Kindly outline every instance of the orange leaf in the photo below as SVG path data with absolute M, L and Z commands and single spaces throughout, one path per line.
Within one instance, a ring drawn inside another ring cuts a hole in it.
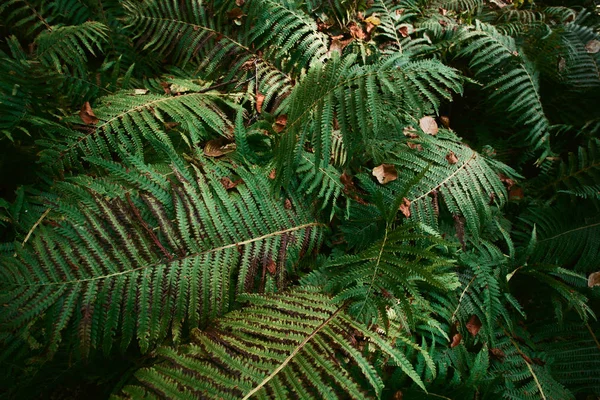
M 225 178 L 221 178 L 220 181 L 223 186 L 226 190 L 229 190 L 234 188 L 244 181 L 241 179 L 235 180 L 237 181 L 233 181 L 228 177 L 223 177 Z
M 276 170 L 274 169 L 273 168 L 269 174 L 269 179 L 274 180 L 276 177 Z
M 269 259 L 268 264 L 267 262 L 266 267 L 268 271 L 271 275 L 275 275 L 276 271 L 276 266 L 275 262 L 271 259 Z
M 263 104 L 265 97 L 265 95 L 259 92 L 257 92 L 256 99 L 256 109 L 258 113 L 261 113 Z
M 445 128 L 449 128 L 450 124 L 450 120 L 449 117 L 445 116 L 440 116 L 440 120 L 442 124 Z
M 275 132 L 279 133 L 283 131 L 287 123 L 287 115 L 285 114 L 281 114 L 283 115 L 278 116 L 274 125 L 273 128 Z
M 79 113 L 79 115 L 83 122 L 88 125 L 93 125 L 97 124 L 99 120 L 95 115 L 93 111 L 89 102 L 85 102 L 81 109 Z
M 399 26 L 398 30 L 401 35 L 401 36 L 405 38 L 409 36 L 409 31 L 408 26 L 404 25 L 400 27 Z

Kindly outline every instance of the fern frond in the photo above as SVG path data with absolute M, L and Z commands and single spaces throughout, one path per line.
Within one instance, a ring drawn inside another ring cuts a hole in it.
M 83 127 L 80 132 L 69 130 L 61 131 L 67 137 L 62 141 L 43 142 L 48 148 L 43 152 L 42 159 L 54 169 L 61 170 L 81 167 L 81 154 L 111 160 L 115 151 L 122 145 L 132 154 L 141 154 L 144 148 L 144 139 L 156 138 L 166 144 L 171 143 L 169 136 L 164 132 L 166 123 L 173 122 L 183 128 L 188 142 L 192 147 L 216 134 L 224 136 L 229 135 L 233 127 L 222 107 L 234 105 L 228 100 L 236 95 L 223 95 L 207 86 L 203 86 L 193 82 L 187 82 L 188 89 L 183 93 L 173 93 L 169 95 L 159 95 L 150 93 L 138 94 L 134 91 L 127 90 L 102 98 L 99 106 L 92 109 L 98 120 L 96 124 L 91 124 Z
M 166 176 L 131 158 L 128 167 L 97 159 L 129 185 L 122 187 L 116 182 L 109 186 L 113 193 L 125 193 L 117 198 L 90 189 L 90 179 L 82 180 L 83 185 L 66 185 L 64 189 L 69 198 L 76 199 L 78 204 L 65 203 L 55 211 L 64 217 L 51 223 L 55 228 L 42 224 L 25 248 L 17 247 L 17 257 L 3 257 L 1 302 L 9 305 L 3 311 L 0 325 L 11 341 L 30 336 L 44 343 L 50 355 L 57 350 L 64 334 L 76 336 L 78 347 L 84 356 L 93 348 L 109 353 L 114 339 L 119 338 L 123 350 L 136 338 L 143 352 L 172 335 L 175 343 L 187 330 L 226 312 L 235 303 L 237 295 L 249 291 L 271 291 L 286 287 L 286 274 L 292 273 L 295 261 L 319 247 L 322 228 L 292 197 L 287 202 L 266 197 L 263 189 L 268 185 L 265 171 L 219 166 L 203 159 L 204 173 L 173 155 L 170 176 Z M 50 330 L 40 332 L 34 328 L 49 319 L 57 321 Z M 223 180 L 242 179 L 229 193 Z
M 136 398 L 148 396 L 172 399 L 201 396 L 215 399 L 286 398 L 294 393 L 307 399 L 340 398 L 380 398 L 384 384 L 370 360 L 370 353 L 379 352 L 396 364 L 420 386 L 425 387 L 410 363 L 396 345 L 408 341 L 400 332 L 394 330 L 385 335 L 375 332 L 349 318 L 341 306 L 332 303 L 330 298 L 309 288 L 288 293 L 267 296 L 249 295 L 245 296 L 251 305 L 239 311 L 233 312 L 218 320 L 208 331 L 194 331 L 192 344 L 175 349 L 163 347 L 157 351 L 158 359 L 154 367 L 140 369 L 135 375 L 137 383 L 125 387 L 116 398 Z

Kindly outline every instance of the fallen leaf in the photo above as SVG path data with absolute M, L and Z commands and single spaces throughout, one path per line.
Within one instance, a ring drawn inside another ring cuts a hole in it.
M 276 271 L 276 265 L 274 261 L 270 258 L 269 258 L 268 262 L 266 265 L 266 267 L 268 271 L 271 275 L 275 275 Z
M 203 150 L 205 155 L 209 157 L 219 157 L 230 152 L 234 151 L 236 146 L 235 143 L 228 143 L 223 137 L 218 139 L 210 140 L 205 145 Z
M 81 109 L 79 113 L 79 115 L 83 122 L 88 125 L 93 125 L 97 124 L 99 120 L 95 115 L 93 111 L 89 102 L 85 102 Z
M 514 185 L 515 185 L 515 181 L 509 178 L 505 175 L 501 173 L 498 174 L 498 175 L 502 183 L 503 183 L 507 186 L 507 190 L 509 190 L 509 192 Z
M 447 10 L 443 8 L 439 8 L 438 10 L 442 16 L 446 16 L 447 12 Z
M 274 169 L 272 169 L 269 174 L 269 179 L 274 180 L 276 177 L 276 170 Z
M 292 209 L 292 204 L 290 199 L 286 199 L 284 204 L 284 208 L 288 210 Z
M 407 218 L 409 218 L 411 215 L 410 207 L 411 203 L 409 199 L 405 198 L 403 198 L 403 202 L 402 203 L 399 207 L 399 211 L 401 211 L 403 215 Z
M 235 3 L 238 7 L 240 7 L 244 5 L 245 4 L 245 0 L 236 0 Z
M 398 16 L 404 13 L 405 10 L 403 9 L 397 9 L 395 12 L 396 15 Z
M 445 20 L 441 19 L 440 18 L 439 23 L 442 27 L 444 27 L 448 26 L 448 22 Z
M 259 92 L 257 92 L 256 99 L 256 109 L 258 113 L 261 113 L 263 104 L 265 97 L 265 95 Z
M 388 164 L 381 164 L 380 166 L 376 167 L 372 170 L 372 175 L 375 176 L 380 184 L 386 184 L 397 179 L 398 176 L 394 165 Z
M 419 125 L 422 130 L 426 133 L 430 134 L 431 135 L 436 135 L 438 132 L 438 126 L 434 118 L 430 116 L 425 116 L 419 120 Z
M 134 89 L 134 93 L 132 94 L 137 95 L 143 95 L 147 94 L 149 90 L 147 89 Z
M 456 333 L 453 337 L 451 342 L 450 347 L 453 348 L 459 345 L 462 339 L 462 335 L 460 333 Z
M 501 361 L 505 358 L 505 354 L 501 349 L 497 348 L 491 348 L 490 351 L 493 357 Z
M 558 62 L 557 68 L 559 72 L 563 72 L 563 71 L 566 67 L 566 62 L 565 58 L 561 57 L 559 57 Z
M 595 272 L 589 275 L 588 280 L 588 287 L 599 286 L 600 286 L 600 270 L 599 272 Z
M 354 40 L 354 38 L 350 38 L 344 39 L 344 35 L 339 35 L 337 36 L 332 36 L 332 41 L 329 50 L 330 53 L 336 51 L 340 54 L 342 54 L 343 49 L 350 43 Z
M 229 11 L 227 11 L 227 15 L 229 19 L 237 19 L 243 16 L 244 14 L 241 8 L 237 7 Z
M 160 82 L 160 84 L 164 91 L 166 95 L 171 95 L 170 85 L 171 86 L 168 82 Z
M 452 165 L 457 163 L 458 161 L 458 159 L 456 155 L 453 151 L 449 151 L 449 152 L 446 156 L 446 160 Z
M 405 38 L 409 36 L 409 29 L 407 25 L 403 25 L 399 27 L 398 30 L 401 35 L 401 36 Z
M 469 321 L 467 322 L 466 327 L 468 331 L 472 336 L 476 336 L 480 330 L 482 325 L 480 320 L 479 319 L 476 315 L 472 315 Z
M 449 117 L 445 116 L 440 116 L 440 120 L 442 124 L 445 128 L 449 128 L 450 124 L 450 120 Z
M 395 393 L 393 397 L 393 400 L 403 400 L 403 392 L 399 390 L 396 392 Z
M 408 126 L 403 129 L 403 133 L 406 137 L 414 139 L 419 137 L 416 130 L 417 129 L 412 126 Z
M 363 40 L 367 37 L 361 26 L 360 26 L 354 22 L 351 22 L 348 27 L 353 38 Z
M 585 46 L 586 51 L 589 53 L 594 54 L 599 52 L 600 50 L 600 40 L 594 39 L 592 40 L 590 40 Z
M 220 181 L 223 186 L 226 190 L 229 190 L 234 188 L 244 181 L 241 179 L 235 180 L 237 181 L 233 181 L 228 177 L 223 177 L 225 178 L 221 178 Z
M 522 188 L 518 187 L 513 187 L 509 192 L 509 199 L 520 200 L 524 198 L 524 193 Z
M 421 144 L 412 142 L 407 142 L 407 146 L 412 149 L 417 149 L 419 151 L 423 151 L 423 148 Z
M 283 115 L 278 116 L 274 125 L 273 128 L 275 132 L 279 133 L 283 131 L 287 123 L 287 115 L 285 114 L 281 114 Z

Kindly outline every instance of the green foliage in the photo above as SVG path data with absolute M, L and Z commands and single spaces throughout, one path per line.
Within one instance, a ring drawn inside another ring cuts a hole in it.
M 420 0 L 212 0 L 7 0 L 0 4 L 0 262 L 0 392 L 8 398 L 230 398 L 585 399 L 599 397 L 600 225 L 600 13 L 586 1 Z

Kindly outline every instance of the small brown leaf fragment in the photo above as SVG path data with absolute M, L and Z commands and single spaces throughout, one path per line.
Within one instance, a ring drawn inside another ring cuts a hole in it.
M 566 59 L 562 57 L 559 57 L 558 60 L 557 68 L 559 72 L 563 72 L 565 70 L 566 66 Z
M 372 175 L 377 178 L 377 179 L 380 184 L 386 184 L 397 179 L 398 176 L 394 165 L 388 164 L 381 164 L 380 166 L 376 167 L 372 170 Z
M 450 124 L 450 120 L 448 116 L 440 116 L 440 121 L 445 128 L 449 128 Z
M 271 275 L 275 275 L 276 271 L 276 264 L 270 257 L 266 265 L 266 267 L 268 271 Z
M 236 0 L 235 3 L 238 7 L 242 7 L 245 3 L 245 0 Z
M 273 124 L 273 129 L 276 133 L 280 133 L 284 130 L 287 123 L 287 115 L 283 114 L 279 116 L 278 116 L 274 125 Z
M 529 364 L 533 364 L 533 363 L 532 359 L 528 356 L 521 352 L 520 354 L 523 359 Z
M 586 51 L 589 53 L 594 54 L 599 52 L 600 50 L 600 40 L 594 39 L 587 42 L 587 44 L 585 46 Z
M 284 208 L 288 210 L 292 209 L 292 204 L 290 199 L 286 199 L 284 204 Z
M 268 178 L 272 180 L 274 180 L 276 177 L 276 170 L 274 169 L 272 169 L 269 174 Z
M 498 175 L 502 183 L 506 185 L 508 190 L 510 191 L 513 186 L 515 185 L 515 181 L 509 178 L 505 175 L 501 173 Z
M 447 12 L 447 10 L 443 8 L 439 8 L 438 10 L 439 12 L 442 16 L 446 16 Z
M 147 89 L 134 89 L 133 94 L 136 95 L 143 95 L 147 94 L 149 90 Z
M 204 154 L 209 157 L 219 157 L 230 152 L 234 151 L 236 146 L 235 143 L 229 143 L 223 138 L 219 138 L 217 139 L 211 140 L 206 143 L 203 150 Z
M 513 187 L 509 192 L 509 200 L 520 200 L 524 198 L 524 193 L 522 188 L 518 187 Z
M 409 218 L 411 215 L 410 207 L 411 203 L 409 199 L 405 198 L 403 198 L 403 201 L 401 205 L 400 203 L 399 210 L 406 218 Z
M 479 319 L 476 315 L 472 315 L 468 322 L 467 321 L 466 327 L 468 331 L 472 336 L 476 336 L 481 328 L 482 325 L 480 320 Z
M 331 39 L 332 39 L 329 50 L 330 53 L 336 51 L 341 55 L 344 48 L 354 40 L 354 38 L 350 37 L 351 38 L 344 39 L 344 35 L 339 35 L 337 36 L 332 36 Z
M 588 280 L 588 287 L 599 286 L 600 286 L 600 271 L 596 272 L 595 272 L 589 275 Z
M 237 19 L 243 16 L 244 14 L 241 8 L 237 7 L 231 10 L 227 11 L 227 15 L 229 19 Z
M 403 129 L 403 133 L 406 137 L 414 139 L 419 137 L 417 133 L 416 134 L 416 129 L 412 126 L 408 126 Z
M 401 36 L 405 38 L 409 36 L 409 29 L 407 25 L 403 25 L 399 27 L 398 30 Z
M 256 97 L 256 109 L 258 113 L 261 113 L 263 104 L 265 97 L 265 95 L 259 92 L 257 92 Z
M 540 366 L 544 366 L 546 363 L 546 362 L 539 358 L 536 357 L 531 360 L 536 364 Z
M 403 392 L 399 390 L 394 393 L 393 400 L 403 400 Z
M 366 33 L 364 32 L 361 26 L 354 22 L 351 22 L 348 26 L 351 36 L 356 39 L 363 40 L 367 37 Z
M 412 142 L 407 142 L 407 146 L 412 149 L 417 149 L 419 151 L 423 151 L 423 148 L 421 144 Z
M 93 125 L 97 124 L 99 120 L 95 115 L 93 111 L 89 102 L 85 102 L 81 109 L 79 113 L 79 115 L 83 122 L 88 125 Z
M 459 345 L 462 339 L 462 335 L 460 333 L 456 333 L 453 337 L 451 342 L 450 347 L 453 348 Z
M 457 238 L 458 238 L 463 250 L 466 250 L 465 234 L 464 223 L 464 219 L 462 218 L 458 215 L 454 215 L 453 217 L 455 226 L 456 234 Z
M 452 165 L 456 164 L 458 162 L 458 158 L 454 152 L 453 151 L 449 151 L 449 152 L 446 156 L 446 160 Z
M 178 126 L 180 124 L 177 122 L 166 122 L 162 125 L 164 125 L 165 129 L 166 130 L 168 131 Z
M 501 349 L 497 348 L 491 348 L 490 351 L 492 355 L 492 357 L 502 362 L 505 357 L 505 354 Z
M 426 133 L 435 136 L 438 132 L 438 126 L 434 118 L 430 116 L 425 116 L 419 120 L 419 125 L 422 130 Z
M 170 85 L 171 86 L 168 82 L 160 82 L 160 84 L 164 91 L 166 95 L 171 95 Z
M 444 27 L 448 26 L 448 22 L 445 20 L 441 19 L 440 18 L 439 23 L 442 27 Z
M 233 181 L 228 177 L 224 177 L 220 179 L 220 181 L 221 183 L 226 190 L 229 190 L 234 188 L 244 181 L 241 179 L 234 181 Z

